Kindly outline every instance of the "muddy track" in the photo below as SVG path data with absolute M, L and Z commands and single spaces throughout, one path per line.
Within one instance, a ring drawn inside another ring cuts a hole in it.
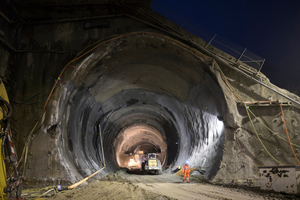
M 74 190 L 69 190 L 63 191 L 48 199 L 63 200 L 68 199 L 77 200 L 86 199 L 84 200 L 97 199 L 112 199 L 117 200 L 121 199 L 148 200 L 165 200 L 169 199 L 171 200 L 176 199 L 180 200 L 193 199 L 209 200 L 216 199 L 239 199 L 248 200 L 271 199 L 283 199 L 287 198 L 292 199 L 298 199 L 297 197 L 276 193 L 261 191 L 254 189 L 245 189 L 238 187 L 231 188 L 218 185 L 214 185 L 202 180 L 197 176 L 190 176 L 190 183 L 182 182 L 182 177 L 173 174 L 151 175 L 129 174 L 123 171 L 119 171 L 99 180 L 93 180 Z

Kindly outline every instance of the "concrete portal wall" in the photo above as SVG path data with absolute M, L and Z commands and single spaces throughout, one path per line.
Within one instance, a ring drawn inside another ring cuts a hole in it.
M 69 62 L 80 52 L 86 47 L 99 40 L 105 41 L 107 38 L 117 34 L 139 30 L 150 30 L 148 26 L 144 24 L 126 17 L 121 18 L 110 18 L 105 20 L 109 21 L 110 27 L 106 28 L 84 29 L 84 24 L 91 21 L 80 21 L 55 24 L 33 25 L 24 25 L 19 31 L 20 34 L 16 45 L 26 50 L 21 52 L 17 52 L 10 56 L 3 57 L 3 62 L 1 62 L 1 70 L 7 69 L 5 76 L 12 84 L 7 84 L 9 97 L 15 101 L 11 103 L 13 107 L 12 127 L 15 138 L 18 155 L 22 156 L 22 152 L 26 139 L 31 135 L 29 144 L 28 157 L 26 168 L 27 183 L 31 185 L 34 183 L 47 184 L 66 183 L 71 180 L 67 176 L 64 166 L 57 162 L 58 150 L 56 145 L 58 141 L 56 128 L 58 124 L 53 124 L 56 118 L 51 114 L 52 110 L 46 110 L 45 114 L 36 128 L 32 131 L 42 112 L 47 98 L 65 65 Z M 59 97 L 53 94 L 49 102 L 47 108 L 56 107 Z M 75 69 L 69 66 L 64 73 L 64 77 L 66 80 Z M 78 174 L 78 169 L 69 169 Z M 57 94 L 61 88 L 56 88 Z M 7 52 L 4 48 L 0 50 Z M 9 57 L 10 61 L 6 61 Z M 103 21 L 102 19 L 97 21 Z
M 237 126 L 232 129 L 227 129 L 226 136 L 226 142 L 224 150 L 223 160 L 219 172 L 214 181 L 218 182 L 220 180 L 229 183 L 243 184 L 251 186 L 260 186 L 260 178 L 258 174 L 258 167 L 263 166 L 293 164 L 298 164 L 288 141 L 280 106 L 277 102 L 269 102 L 272 101 L 278 101 L 283 104 L 283 112 L 288 134 L 292 144 L 295 154 L 299 160 L 300 154 L 299 121 L 299 105 L 284 97 L 284 95 L 298 102 L 300 101 L 299 97 L 270 83 L 268 79 L 260 82 L 254 80 L 256 78 L 247 78 L 236 71 L 235 68 L 226 67 L 221 65 L 223 71 L 229 82 L 233 88 L 234 93 L 245 102 L 256 102 L 256 104 L 249 104 L 248 114 L 244 105 L 238 99 L 234 97 L 238 111 L 237 116 L 239 116 L 235 122 Z M 283 94 L 283 96 L 262 85 L 263 84 Z M 248 118 L 250 114 L 252 121 Z
M 0 51 L 5 55 L 1 61 L 1 68 L 0 73 L 9 80 L 8 89 L 9 97 L 15 101 L 11 103 L 13 108 L 12 126 L 18 152 L 20 156 L 26 139 L 31 134 L 26 175 L 34 184 L 41 180 L 46 184 L 50 184 L 70 181 L 71 179 L 65 171 L 61 163 L 57 162 L 58 150 L 56 145 L 58 141 L 56 129 L 60 125 L 55 124 L 56 116 L 52 115 L 51 110 L 47 109 L 41 123 L 32 131 L 41 114 L 48 95 L 65 65 L 75 57 L 79 52 L 92 43 L 116 34 L 138 31 L 151 31 L 165 34 L 190 46 L 198 45 L 199 51 L 215 60 L 215 64 L 210 67 L 223 90 L 228 108 L 228 114 L 223 116 L 225 127 L 225 139 L 224 152 L 219 171 L 213 180 L 223 182 L 236 182 L 251 185 L 258 185 L 259 178 L 257 166 L 263 165 L 290 164 L 296 164 L 295 159 L 288 142 L 281 139 L 261 124 L 260 120 L 276 133 L 286 140 L 286 135 L 279 105 L 263 106 L 250 106 L 250 110 L 258 117 L 252 117 L 257 134 L 254 130 L 251 122 L 244 107 L 237 104 L 237 100 L 224 81 L 217 66 L 222 70 L 234 92 L 245 101 L 262 101 L 277 100 L 281 102 L 289 102 L 286 98 L 266 88 L 251 78 L 246 78 L 233 67 L 218 58 L 204 49 L 205 42 L 191 34 L 181 29 L 180 35 L 176 33 L 172 34 L 168 31 L 164 32 L 161 28 L 157 28 L 141 21 L 126 17 L 108 18 L 110 26 L 107 28 L 83 29 L 85 21 L 70 22 L 53 24 L 25 25 L 18 29 L 19 34 L 16 41 L 10 41 L 16 46 L 27 50 L 20 52 L 9 53 L 6 48 L 0 47 Z M 293 144 L 300 144 L 299 130 L 300 118 L 299 105 L 292 103 L 292 105 L 282 107 L 290 138 Z M 299 102 L 299 97 L 273 85 L 267 79 L 262 82 Z M 176 29 L 176 25 L 147 9 L 148 14 L 155 16 L 170 27 Z M 54 95 L 50 100 L 48 106 L 53 108 L 57 105 L 59 97 Z M 75 68 L 68 67 L 63 78 L 68 79 Z M 294 146 L 295 153 L 300 159 L 300 150 L 299 146 Z M 188 42 L 194 40 L 194 45 Z M 57 95 L 61 88 L 57 88 Z

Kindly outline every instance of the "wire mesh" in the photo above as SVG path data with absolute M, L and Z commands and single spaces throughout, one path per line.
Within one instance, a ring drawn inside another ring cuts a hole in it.
M 245 48 L 239 46 L 225 39 L 218 35 L 216 35 L 216 37 L 211 41 L 211 45 L 225 52 L 238 59 L 242 54 Z

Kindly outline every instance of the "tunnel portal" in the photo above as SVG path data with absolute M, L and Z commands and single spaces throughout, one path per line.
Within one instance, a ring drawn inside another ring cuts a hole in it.
M 125 35 L 100 46 L 82 59 L 73 64 L 77 68 L 71 76 L 65 75 L 61 87 L 57 115 L 60 122 L 62 141 L 68 141 L 59 143 L 62 162 L 77 168 L 81 175 L 87 175 L 103 166 L 103 157 L 101 149 L 100 132 L 102 136 L 105 159 L 108 173 L 126 165 L 122 156 L 141 151 L 154 151 L 159 154 L 165 170 L 171 170 L 188 160 L 192 166 L 203 169 L 205 178 L 209 179 L 213 178 L 219 167 L 223 152 L 224 140 L 224 124 L 221 117 L 226 114 L 227 108 L 223 93 L 215 76 L 210 69 L 212 63 L 210 58 L 197 54 L 177 41 L 158 34 L 139 34 Z

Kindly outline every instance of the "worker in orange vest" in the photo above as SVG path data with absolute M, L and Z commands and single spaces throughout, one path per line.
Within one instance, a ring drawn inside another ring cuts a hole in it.
M 188 166 L 188 161 L 187 160 L 184 166 L 183 165 L 183 170 L 184 176 L 183 181 L 184 183 L 185 179 L 187 179 L 187 183 L 189 183 L 190 168 L 189 164 Z

